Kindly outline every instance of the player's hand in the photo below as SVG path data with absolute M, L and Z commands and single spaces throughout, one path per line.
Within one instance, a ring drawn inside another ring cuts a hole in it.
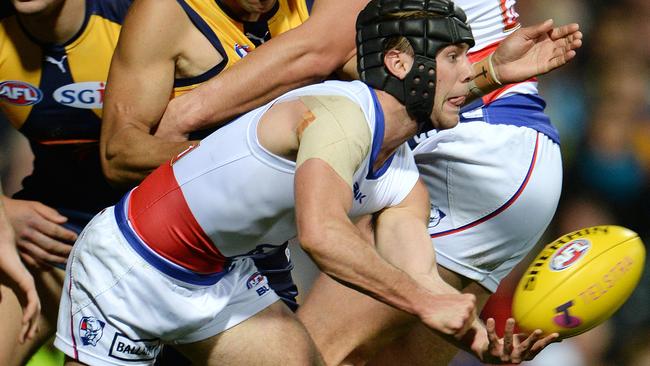
M 15 293 L 21 305 L 23 313 L 22 322 L 22 327 L 19 337 L 19 342 L 23 343 L 28 339 L 32 339 L 37 331 L 37 320 L 40 314 L 41 306 L 36 289 L 33 278 L 21 262 L 16 249 L 13 230 L 0 211 L 0 283 L 4 284 Z M 0 290 L 0 303 L 2 300 L 2 293 Z
M 184 122 L 191 117 L 191 112 L 185 111 L 183 109 L 183 100 L 186 95 L 181 95 L 170 100 L 162 117 L 160 122 L 155 131 L 154 136 L 161 138 L 168 141 L 184 142 L 189 140 L 189 135 L 192 129 L 185 127 Z
M 582 34 L 579 30 L 579 25 L 574 23 L 554 28 L 552 19 L 533 26 L 520 28 L 503 40 L 491 58 L 497 78 L 504 84 L 525 81 L 532 77 L 546 73 L 565 64 L 575 57 L 577 48 L 582 46 Z
M 451 336 L 457 340 L 461 340 L 471 328 L 476 318 L 476 297 L 471 294 L 435 294 L 427 307 L 428 311 L 420 316 L 421 321 L 427 326 L 437 332 L 445 336 Z
M 542 338 L 542 331 L 538 329 L 533 332 L 529 335 L 522 333 L 514 334 L 515 324 L 515 320 L 510 318 L 506 321 L 504 337 L 500 339 L 497 335 L 495 329 L 495 320 L 491 318 L 486 321 L 486 327 L 489 343 L 486 352 L 479 356 L 483 362 L 494 364 L 504 363 L 507 364 L 518 364 L 524 361 L 532 360 L 537 354 L 547 346 L 552 343 L 559 340 L 559 333 L 554 333 Z
M 34 201 L 16 200 L 3 197 L 6 214 L 15 232 L 17 245 L 22 259 L 29 265 L 40 268 L 49 263 L 64 264 L 72 248 L 72 244 L 78 238 L 76 233 L 61 225 L 67 221 L 66 217 L 58 213 L 55 209 Z

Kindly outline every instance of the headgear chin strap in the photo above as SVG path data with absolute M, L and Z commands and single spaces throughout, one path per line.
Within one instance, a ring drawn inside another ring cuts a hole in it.
M 404 104 L 409 114 L 416 119 L 420 132 L 432 127 L 430 118 L 434 102 L 436 79 L 436 55 L 439 50 L 449 45 L 463 43 L 474 46 L 474 40 L 464 12 L 449 0 L 371 0 L 358 16 L 356 25 L 357 35 L 356 39 L 358 63 L 357 67 L 361 80 L 373 87 L 391 94 Z M 403 80 L 396 77 L 386 69 L 384 64 L 385 46 L 387 41 L 400 36 L 406 37 L 413 49 L 415 54 L 413 66 Z M 408 12 L 421 11 L 435 13 L 430 16 L 406 17 L 395 17 L 395 13 Z

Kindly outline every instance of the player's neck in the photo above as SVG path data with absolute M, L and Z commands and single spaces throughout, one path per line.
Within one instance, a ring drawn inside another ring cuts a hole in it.
M 399 102 L 395 97 L 383 91 L 377 90 L 377 96 L 383 111 L 384 117 L 384 136 L 381 149 L 377 161 L 380 165 L 400 146 L 415 134 L 417 130 L 417 125 L 413 119 L 409 116 L 404 105 Z
M 18 14 L 18 18 L 28 33 L 39 41 L 45 43 L 62 44 L 68 41 L 77 34 L 83 25 L 85 18 L 85 13 L 86 7 L 85 0 L 66 0 L 38 13 L 26 15 L 22 14 Z
M 273 8 L 267 9 L 269 10 L 260 8 L 254 11 L 250 9 L 247 9 L 243 6 L 236 0 L 217 0 L 217 3 L 232 17 L 234 15 L 237 21 L 246 22 L 255 22 L 259 20 L 264 15 L 266 11 L 269 11 Z

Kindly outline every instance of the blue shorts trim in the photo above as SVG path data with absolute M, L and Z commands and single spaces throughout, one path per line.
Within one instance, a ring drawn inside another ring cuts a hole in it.
M 137 235 L 130 225 L 127 214 L 127 203 L 131 193 L 127 193 L 116 205 L 114 211 L 118 227 L 128 243 L 145 261 L 161 272 L 173 278 L 190 284 L 207 286 L 216 284 L 220 279 L 228 273 L 228 271 L 219 272 L 212 274 L 202 274 L 196 273 L 173 263 L 162 257 L 156 253 L 143 242 Z

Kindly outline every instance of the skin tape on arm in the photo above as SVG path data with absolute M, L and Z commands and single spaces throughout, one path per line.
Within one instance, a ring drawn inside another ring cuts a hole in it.
M 370 148 L 371 140 L 370 130 L 364 114 L 360 107 L 349 99 L 341 96 L 306 96 L 299 99 L 311 110 L 304 115 L 297 132 L 300 143 L 296 162 L 297 166 L 312 158 L 318 158 L 328 163 L 351 188 L 354 173 L 363 161 Z

